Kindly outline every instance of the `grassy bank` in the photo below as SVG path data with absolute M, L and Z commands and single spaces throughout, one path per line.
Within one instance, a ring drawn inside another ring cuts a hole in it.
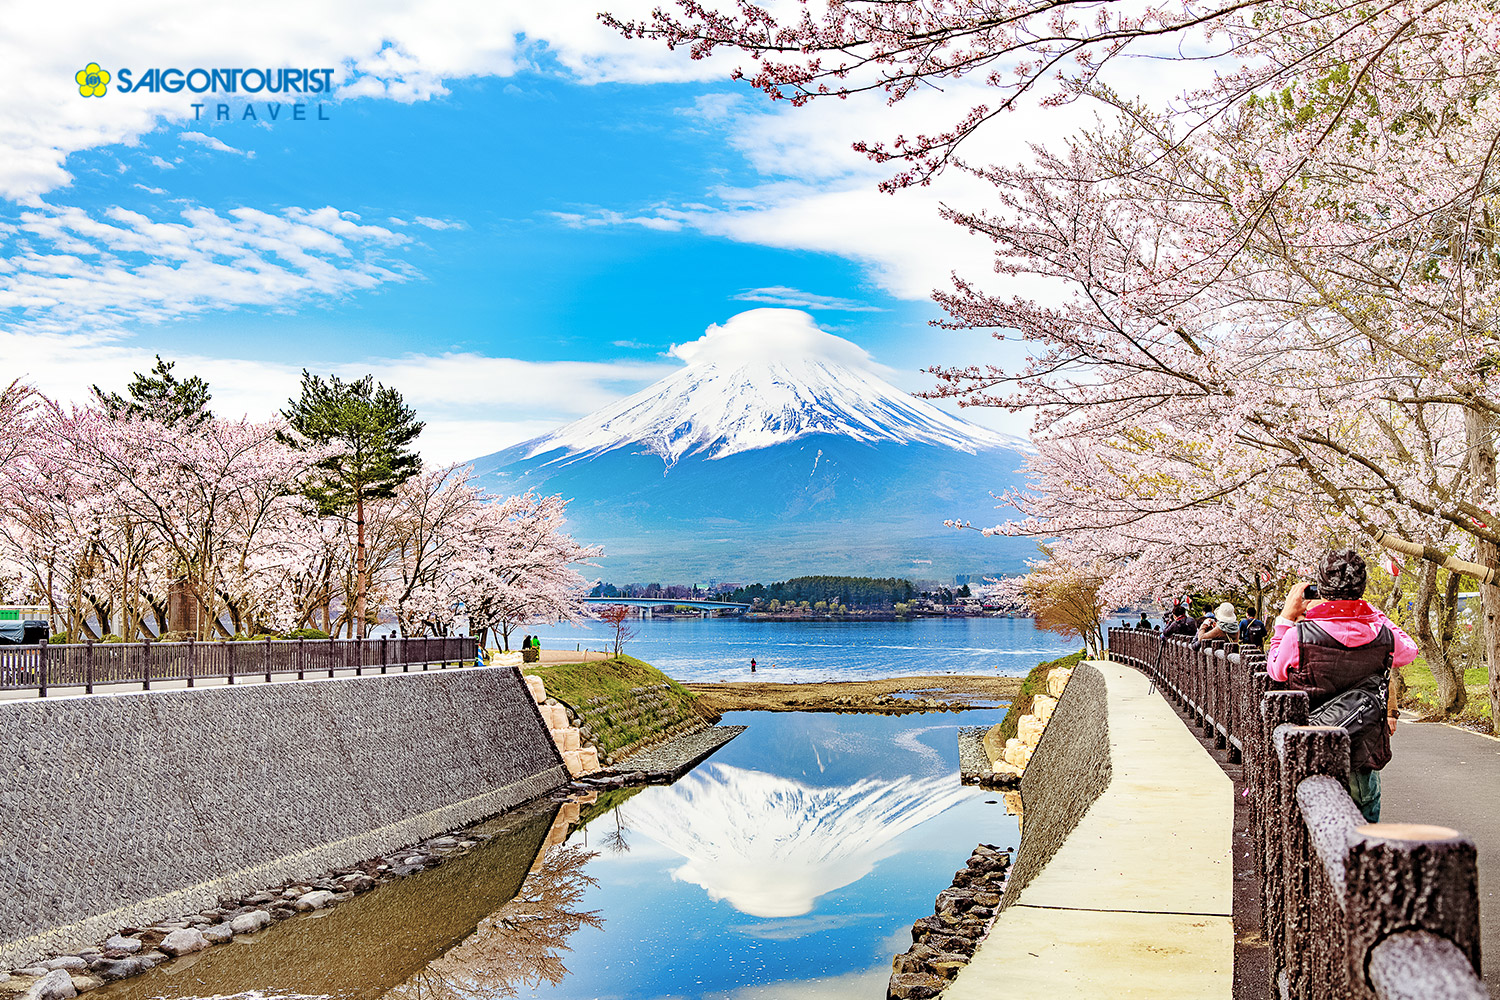
M 1463 680 L 1469 702 L 1462 712 L 1445 720 L 1472 727 L 1486 733 L 1494 731 L 1488 692 L 1488 675 L 1485 667 L 1470 667 L 1464 671 Z M 1400 670 L 1407 685 L 1401 705 L 1427 716 L 1438 717 L 1436 693 L 1437 685 L 1424 658 L 1419 656 L 1413 663 Z
M 1034 695 L 1046 694 L 1047 675 L 1053 668 L 1073 668 L 1085 657 L 1085 652 L 1081 650 L 1076 653 L 1051 661 L 1040 664 L 1029 672 L 1022 684 L 1019 695 L 1012 701 L 1000 726 L 998 742 L 1001 747 L 1006 741 L 1016 736 L 1019 719 L 1030 712 Z
M 579 663 L 527 664 L 523 672 L 541 677 L 549 695 L 569 706 L 587 722 L 601 751 L 612 754 L 655 741 L 700 719 L 695 695 L 651 665 L 629 656 Z

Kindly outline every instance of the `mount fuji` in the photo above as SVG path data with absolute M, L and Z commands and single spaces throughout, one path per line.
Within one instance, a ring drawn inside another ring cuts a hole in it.
M 472 462 L 480 484 L 496 492 L 559 492 L 569 499 L 569 531 L 582 541 L 605 545 L 604 577 L 613 582 L 686 582 L 711 578 L 765 581 L 815 573 L 947 579 L 957 574 L 1015 572 L 1035 550 L 1031 542 L 944 528 L 944 518 L 990 524 L 1000 519 L 990 492 L 1021 485 L 1025 443 L 968 423 L 886 382 L 860 347 L 817 329 L 805 312 L 761 308 L 742 313 L 698 340 L 672 349 L 687 366 L 632 395 L 547 434 Z

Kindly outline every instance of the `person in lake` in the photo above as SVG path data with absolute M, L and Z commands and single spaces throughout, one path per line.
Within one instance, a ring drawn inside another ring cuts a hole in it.
M 1291 588 L 1275 625 L 1267 658 L 1267 672 L 1273 680 L 1285 682 L 1291 690 L 1307 691 L 1313 711 L 1356 689 L 1384 703 L 1384 717 L 1351 731 L 1349 787 L 1351 797 L 1369 823 L 1380 821 L 1380 771 L 1392 758 L 1390 737 L 1395 733 L 1397 710 L 1392 700 L 1394 686 L 1389 683 L 1389 670 L 1411 664 L 1418 653 L 1415 642 L 1378 609 L 1362 599 L 1368 578 L 1365 561 L 1353 548 L 1327 552 L 1316 571 L 1317 599 L 1309 599 L 1305 592 L 1312 582 L 1300 581 Z

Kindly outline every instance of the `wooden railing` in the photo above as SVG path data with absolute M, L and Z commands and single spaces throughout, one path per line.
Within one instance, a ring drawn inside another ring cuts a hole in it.
M 189 688 L 204 679 L 224 679 L 232 685 L 238 679 L 271 679 L 276 676 L 334 676 L 337 671 L 384 673 L 394 669 L 463 667 L 475 661 L 479 650 L 474 637 L 387 637 L 374 639 L 313 639 L 194 642 L 93 643 L 0 647 L 0 690 L 35 690 L 45 698 L 50 688 L 80 688 L 91 695 L 96 685 L 139 684 L 148 691 L 153 683 L 184 680 Z
M 1485 1000 L 1490 996 L 1481 979 L 1476 850 L 1471 839 L 1445 827 L 1385 822 L 1367 825 L 1347 791 L 1350 739 L 1344 729 L 1308 726 L 1308 696 L 1270 681 L 1262 652 L 1215 640 L 1196 651 L 1187 639 L 1143 630 L 1110 629 L 1110 658 L 1143 669 L 1215 744 L 1243 763 L 1256 865 L 1262 884 L 1262 920 L 1274 968 L 1270 995 L 1295 1000 L 1372 997 L 1387 1000 Z

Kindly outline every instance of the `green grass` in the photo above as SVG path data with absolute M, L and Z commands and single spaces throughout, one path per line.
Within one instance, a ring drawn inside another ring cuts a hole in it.
M 596 742 L 601 751 L 612 754 L 619 750 L 661 737 L 671 728 L 696 717 L 695 696 L 671 678 L 649 664 L 628 655 L 608 660 L 569 664 L 527 664 L 523 672 L 541 677 L 549 695 L 566 704 L 585 719 L 594 731 Z M 634 689 L 667 683 L 668 688 L 661 692 L 665 704 L 654 718 L 629 718 L 625 708 L 631 704 L 630 697 Z M 605 699 L 601 704 L 589 705 L 593 698 Z
M 1030 712 L 1033 696 L 1046 693 L 1047 674 L 1053 669 L 1058 667 L 1073 668 L 1084 659 L 1085 651 L 1081 651 L 1049 662 L 1040 664 L 1029 672 L 1022 685 L 1020 693 L 1011 703 L 1001 724 L 999 743 L 1003 746 L 1005 741 L 1015 737 L 1020 718 Z
M 1464 672 L 1463 679 L 1469 702 L 1460 713 L 1452 717 L 1450 721 L 1473 726 L 1485 732 L 1494 731 L 1488 692 L 1488 672 L 1483 666 L 1467 668 Z M 1436 682 L 1424 658 L 1420 656 L 1412 663 L 1400 670 L 1407 685 L 1402 705 L 1427 715 L 1437 715 Z

